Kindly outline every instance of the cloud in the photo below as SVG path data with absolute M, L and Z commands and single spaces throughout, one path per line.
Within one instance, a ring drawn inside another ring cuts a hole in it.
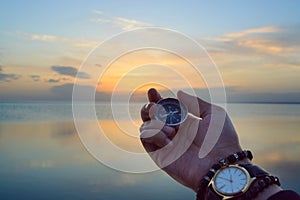
M 152 24 L 140 21 L 137 20 L 120 17 L 116 17 L 107 15 L 103 12 L 98 10 L 91 11 L 101 17 L 96 18 L 92 18 L 90 21 L 95 23 L 99 23 L 104 24 L 104 23 L 111 24 L 114 26 L 120 27 L 123 30 L 130 30 L 139 27 L 153 26 Z
M 88 48 L 93 48 L 100 42 L 90 40 L 76 39 L 72 38 L 60 37 L 55 35 L 45 34 L 37 34 L 25 33 L 21 33 L 21 36 L 26 39 L 34 41 L 38 41 L 49 42 L 58 43 L 73 47 Z
M 284 68 L 294 70 L 300 69 L 300 60 L 299 56 L 300 50 L 300 40 L 299 36 L 300 32 L 300 27 L 298 24 L 293 26 L 268 26 L 259 28 L 249 29 L 238 32 L 230 33 L 218 38 L 208 38 L 204 41 L 208 43 L 208 51 L 212 50 L 212 54 L 215 59 L 219 59 L 223 60 L 220 62 L 224 69 L 229 67 L 229 70 L 233 71 L 233 68 L 237 70 L 241 68 L 241 66 L 249 66 L 256 70 L 263 70 L 261 69 L 269 70 L 272 68 Z
M 88 79 L 91 77 L 86 73 L 82 72 L 78 72 L 78 71 L 75 67 L 67 66 L 51 66 L 51 69 L 62 75 L 73 77 L 75 77 L 84 79 Z
M 0 73 L 0 81 L 9 82 L 15 80 L 16 80 L 20 77 L 18 75 L 12 74 L 8 74 Z
M 251 50 L 255 52 L 279 55 L 277 54 L 281 52 L 288 53 L 300 50 L 300 41 L 299 37 L 300 31 L 300 26 L 281 27 L 275 26 L 267 26 L 265 27 L 244 30 L 239 32 L 229 33 L 221 37 L 215 38 L 205 38 L 209 41 L 213 41 L 215 46 L 225 50 L 236 50 L 235 53 L 244 53 Z
M 212 40 L 217 41 L 228 42 L 233 40 L 237 38 L 245 37 L 249 35 L 261 34 L 268 33 L 274 33 L 282 31 L 283 30 L 278 27 L 274 26 L 265 26 L 267 27 L 263 27 L 257 28 L 244 30 L 237 32 L 230 33 L 225 35 L 226 36 L 215 38 L 209 38 Z
M 51 91 L 54 96 L 56 100 L 71 100 L 72 98 L 74 84 L 72 83 L 67 83 L 65 84 L 51 87 Z M 87 98 L 89 95 L 90 94 L 95 94 L 95 96 L 96 100 L 103 101 L 110 101 L 111 97 L 111 95 L 107 93 L 103 92 L 96 91 L 97 92 L 95 93 L 95 89 L 94 87 L 86 85 L 76 85 L 77 89 L 81 91 L 82 91 L 81 99 L 79 100 L 87 100 Z
M 46 82 L 51 83 L 55 83 L 60 82 L 60 79 L 49 79 L 47 80 L 46 81 Z
M 11 82 L 11 81 L 19 79 L 21 76 L 16 74 L 11 74 L 3 73 L 3 66 L 0 66 L 0 82 Z
M 38 82 L 40 81 L 40 76 L 38 75 L 31 75 L 28 77 L 32 78 L 33 81 Z

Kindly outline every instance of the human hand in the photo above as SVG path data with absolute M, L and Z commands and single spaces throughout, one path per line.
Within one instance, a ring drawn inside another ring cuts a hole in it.
M 145 105 L 141 111 L 141 115 L 143 123 L 140 129 L 141 135 L 141 140 L 144 147 L 156 164 L 173 178 L 182 184 L 196 191 L 200 180 L 208 171 L 213 164 L 217 163 L 220 158 L 224 158 L 233 153 L 241 150 L 237 134 L 225 110 L 219 106 L 213 105 L 198 98 L 180 91 L 177 94 L 179 101 L 186 105 L 190 113 L 185 122 L 178 127 L 173 127 L 165 126 L 163 122 L 154 119 L 154 115 L 156 102 L 162 98 L 158 92 L 154 89 L 148 90 L 148 98 L 150 103 Z M 249 163 L 249 160 L 246 160 L 242 163 Z M 198 152 L 207 152 L 202 154 Z

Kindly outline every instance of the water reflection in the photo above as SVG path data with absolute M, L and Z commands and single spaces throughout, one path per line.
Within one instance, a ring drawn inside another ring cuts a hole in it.
M 0 184 L 0 196 L 11 199 L 22 199 L 26 198 L 33 199 L 97 199 L 101 198 L 108 199 L 132 199 L 136 198 L 145 199 L 152 199 L 154 193 L 159 193 L 162 195 L 156 199 L 164 199 L 168 196 L 174 199 L 193 198 L 194 196 L 193 192 L 174 182 L 162 172 L 158 171 L 153 173 L 137 175 L 121 173 L 104 166 L 90 156 L 81 143 L 75 129 L 73 122 L 45 123 L 0 123 L 1 132 L 0 149 L 0 175 L 1 179 Z M 104 126 L 108 126 L 113 122 L 105 122 Z M 115 129 L 111 129 L 111 133 L 115 133 Z M 180 190 L 177 196 L 173 195 Z M 120 143 L 125 146 L 126 141 L 125 139 L 124 144 Z
M 81 143 L 72 121 L 50 122 L 29 122 L 0 122 L 0 195 L 5 199 L 105 199 L 194 199 L 194 193 L 188 189 L 178 184 L 161 171 L 138 175 L 121 173 L 104 166 L 94 159 L 85 149 Z M 293 114 L 281 114 L 276 107 L 278 114 L 274 115 L 275 110 L 266 111 L 263 116 L 259 114 L 261 107 L 248 106 L 248 111 L 244 106 L 238 105 L 235 107 L 229 106 L 229 112 L 237 130 L 243 147 L 251 149 L 254 153 L 254 161 L 280 177 L 285 188 L 295 189 L 300 193 L 300 175 L 299 171 L 300 165 L 300 111 L 300 105 L 289 108 Z M 137 136 L 124 134 L 113 120 L 99 120 L 99 125 L 105 130 L 105 134 L 115 145 L 132 152 L 144 152 Z M 132 134 L 138 134 L 137 126 L 132 126 Z M 132 122 L 123 121 L 123 125 L 131 127 L 128 123 Z M 117 156 L 110 159 L 119 159 Z M 282 109 L 286 111 L 286 106 Z

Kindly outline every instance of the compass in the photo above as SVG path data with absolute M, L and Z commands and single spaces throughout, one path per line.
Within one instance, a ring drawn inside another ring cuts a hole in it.
M 168 126 L 176 126 L 182 123 L 186 120 L 188 113 L 188 111 L 185 105 L 181 103 L 178 99 L 172 98 L 166 98 L 158 101 L 155 113 L 155 119 L 159 120 L 163 122 Z

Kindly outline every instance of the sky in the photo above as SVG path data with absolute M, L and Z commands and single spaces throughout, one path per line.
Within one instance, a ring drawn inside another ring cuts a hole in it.
M 145 91 L 150 87 L 155 86 L 162 90 L 172 89 L 177 90 L 191 86 L 201 92 L 209 89 L 205 82 L 205 78 L 195 75 L 194 70 L 188 63 L 181 58 L 164 51 L 152 50 L 147 50 L 132 52 L 122 56 L 109 66 L 103 66 L 103 57 L 113 55 L 114 51 L 122 46 L 122 41 L 106 50 L 95 63 L 93 70 L 81 71 L 80 68 L 93 50 L 102 42 L 111 37 L 122 32 L 142 27 L 160 27 L 174 30 L 184 34 L 194 39 L 204 47 L 218 68 L 226 90 L 228 99 L 232 101 L 285 102 L 299 102 L 300 96 L 300 15 L 299 11 L 300 1 L 261 1 L 257 0 L 245 1 L 176 1 L 172 0 L 158 1 L 118 1 L 114 0 L 108 1 L 91 0 L 65 1 L 52 0 L 34 1 L 1 0 L 0 25 L 0 100 L 65 100 L 71 98 L 74 83 L 89 89 L 96 89 L 100 100 L 108 100 L 111 93 L 115 91 L 117 86 L 119 95 L 128 93 L 144 95 Z M 188 80 L 188 84 L 177 75 L 173 73 L 175 69 Z M 100 77 L 96 74 L 105 68 L 105 73 Z M 208 87 L 220 88 L 224 86 L 216 84 Z M 127 43 L 135 43 L 135 38 L 131 38 Z M 196 59 L 195 52 L 187 52 Z M 183 48 L 185 44 L 179 43 Z

